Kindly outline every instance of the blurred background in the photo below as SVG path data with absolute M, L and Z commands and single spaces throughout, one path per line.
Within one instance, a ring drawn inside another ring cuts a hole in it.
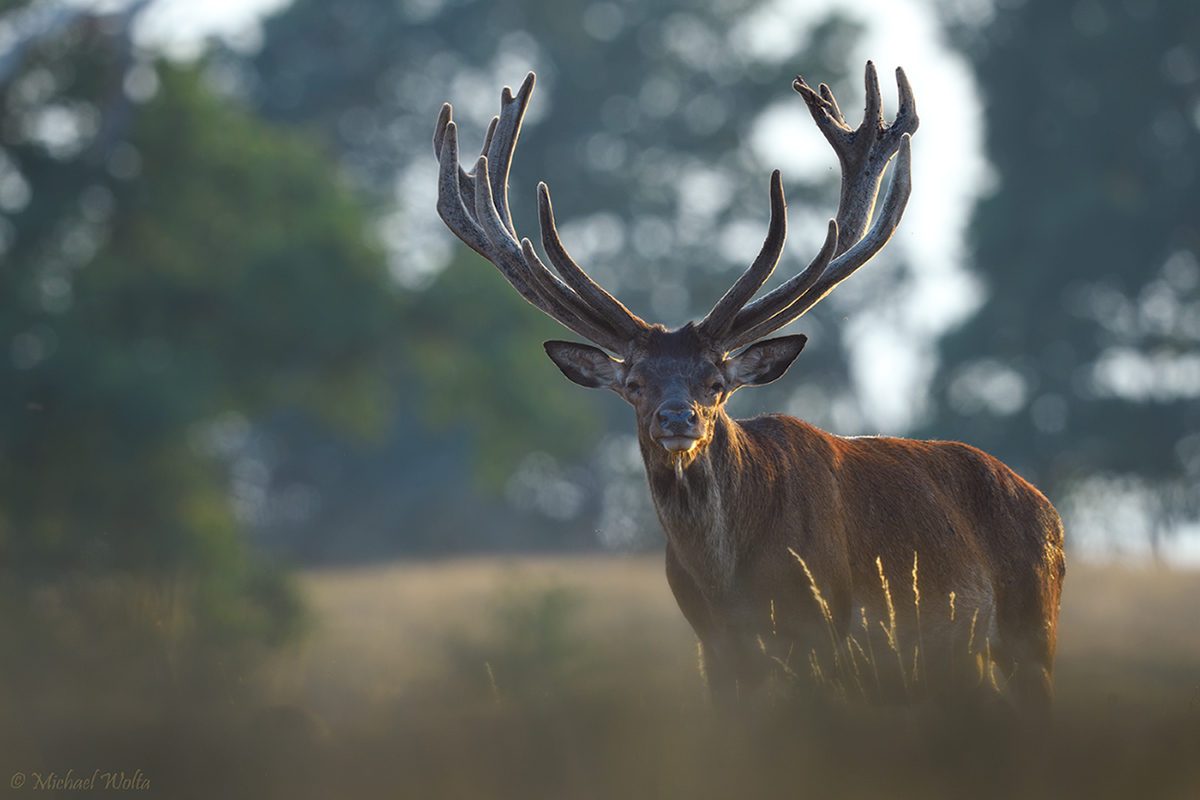
M 894 67 L 907 69 L 922 121 L 914 143 L 914 196 L 898 233 L 884 253 L 797 324 L 810 345 L 784 381 L 736 396 L 735 416 L 784 410 L 834 432 L 958 439 L 993 453 L 1041 488 L 1064 514 L 1070 559 L 1200 564 L 1200 16 L 1192 0 L 659 0 L 261 0 L 223 3 L 2 1 L 0 5 L 0 614 L 6 625 L 0 663 L 13 687 L 61 665 L 64 674 L 237 693 L 232 676 L 273 649 L 302 640 L 315 623 L 297 576 L 308 570 L 466 555 L 660 552 L 662 540 L 646 491 L 630 412 L 620 400 L 564 381 L 539 344 L 565 332 L 522 300 L 489 265 L 451 237 L 437 217 L 432 129 L 442 102 L 453 102 L 465 155 L 477 150 L 503 88 L 535 69 L 539 80 L 514 160 L 510 196 L 517 232 L 536 239 L 535 184 L 549 183 L 566 246 L 589 273 L 641 316 L 673 326 L 703 314 L 752 260 L 766 231 L 768 174 L 783 169 L 791 229 L 778 280 L 795 273 L 816 251 L 837 202 L 838 164 L 789 84 L 796 74 L 831 85 L 852 125 L 858 122 L 865 60 L 878 64 L 887 116 L 895 112 Z M 145 651 L 150 666 L 130 668 L 129 653 Z

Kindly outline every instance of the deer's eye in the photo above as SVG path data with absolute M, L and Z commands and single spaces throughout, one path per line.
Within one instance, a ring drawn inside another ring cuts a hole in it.
M 636 381 L 630 381 L 625 384 L 626 392 L 632 396 L 639 395 L 642 391 L 642 385 Z
M 720 395 L 724 390 L 724 384 L 720 380 L 710 385 L 708 390 L 709 396 L 715 397 Z

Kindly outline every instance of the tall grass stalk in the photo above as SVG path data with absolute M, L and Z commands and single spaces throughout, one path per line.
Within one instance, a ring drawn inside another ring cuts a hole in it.
M 917 671 L 917 658 L 919 653 L 921 669 L 920 673 L 923 678 L 927 673 L 924 657 L 925 647 L 924 649 L 921 620 L 920 593 L 918 579 L 918 553 L 914 549 L 914 554 L 912 572 L 914 600 L 917 628 L 918 644 L 914 654 L 913 677 L 914 684 L 918 682 Z
M 882 687 L 878 669 L 878 663 L 875 657 L 868 620 L 864 606 L 860 608 L 862 626 L 869 650 L 868 661 L 871 665 L 873 671 L 878 694 L 879 698 L 882 699 Z
M 494 673 L 490 662 L 485 661 L 485 667 L 488 675 L 492 697 L 496 705 L 500 705 L 501 701 L 500 695 Z
M 956 594 L 952 589 L 949 594 L 951 641 L 953 638 L 953 633 L 954 629 L 953 625 L 955 618 L 955 604 Z M 955 678 L 955 660 L 953 657 L 953 649 L 951 648 L 952 656 L 950 660 L 950 677 L 952 684 Z
M 974 612 L 971 624 L 969 639 L 967 646 L 968 655 L 970 655 L 973 649 L 973 642 L 979 610 L 977 607 Z
M 888 612 L 888 624 L 880 623 L 887 637 L 890 646 L 896 654 L 902 683 L 906 692 L 910 690 L 909 678 L 906 674 L 903 655 L 900 650 L 896 634 L 897 628 L 896 617 L 892 597 L 890 593 L 890 586 L 883 569 L 881 557 L 877 557 L 876 561 Z
M 856 647 L 865 659 L 866 657 L 861 647 L 854 638 L 852 634 L 848 633 L 846 637 L 846 649 L 852 670 L 851 673 L 858 691 L 864 702 L 870 702 L 865 688 L 860 679 L 860 672 L 857 659 L 854 654 L 854 650 Z
M 810 590 L 824 620 L 833 652 L 832 670 L 822 664 L 820 650 L 814 647 L 808 655 L 810 676 L 835 699 L 847 701 L 856 696 L 866 703 L 885 700 L 880 665 L 873 648 L 872 622 L 864 605 L 859 610 L 865 646 L 850 631 L 841 636 L 835 628 L 832 610 L 806 561 L 791 547 L 787 550 L 800 565 L 809 581 Z M 885 602 L 886 618 L 877 622 L 895 656 L 901 689 L 910 702 L 929 695 L 936 688 L 931 681 L 922 620 L 919 553 L 914 551 L 911 573 L 916 629 L 916 640 L 910 657 L 901 641 L 897 611 L 881 556 L 876 558 L 876 567 Z M 985 638 L 983 650 L 976 652 L 974 642 L 979 626 L 980 609 L 976 607 L 971 618 L 967 646 L 968 665 L 974 663 L 977 670 L 976 687 L 986 681 L 999 694 L 1003 694 L 1012 679 L 1010 675 L 996 676 L 996 665 L 990 654 L 990 639 Z M 791 677 L 797 676 L 789 661 L 771 654 L 760 636 L 759 647 Z M 958 651 L 952 646 L 949 650 L 949 680 L 953 686 L 958 677 Z M 954 590 L 948 593 L 951 624 L 957 619 L 958 596 Z M 866 687 L 872 681 L 864 676 L 863 662 L 869 665 L 874 678 L 875 694 L 871 694 Z M 778 637 L 775 604 L 773 599 L 770 603 L 772 635 Z M 935 649 L 935 659 L 939 658 L 943 650 Z M 962 677 L 969 680 L 970 666 Z M 941 674 L 936 663 L 934 673 Z M 955 636 L 952 624 L 949 635 Z
M 849 675 L 841 655 L 841 649 L 836 632 L 834 628 L 831 610 L 820 590 L 811 571 L 802 557 L 793 549 L 789 547 L 788 551 L 799 562 L 808 578 L 811 591 L 819 606 L 822 614 L 833 651 L 834 667 L 838 672 L 843 686 L 849 682 Z

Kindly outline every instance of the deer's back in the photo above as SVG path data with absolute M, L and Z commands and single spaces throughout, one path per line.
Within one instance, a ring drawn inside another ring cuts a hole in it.
M 1014 612 L 1033 620 L 1045 617 L 1057 604 L 1063 569 L 1061 522 L 1052 505 L 1039 491 L 998 460 L 971 446 L 953 442 L 921 441 L 886 437 L 841 438 L 784 415 L 770 415 L 742 423 L 760 457 L 788 467 L 790 477 L 773 488 L 788 496 L 779 507 L 805 509 L 803 516 L 785 521 L 790 546 L 800 553 L 814 553 L 813 562 L 833 577 L 850 579 L 848 603 L 857 611 L 861 605 L 884 608 L 880 565 L 884 569 L 898 614 L 916 606 L 912 569 L 917 561 L 917 585 L 923 602 L 946 606 L 953 591 L 960 607 L 1003 605 L 1007 598 L 1018 598 Z

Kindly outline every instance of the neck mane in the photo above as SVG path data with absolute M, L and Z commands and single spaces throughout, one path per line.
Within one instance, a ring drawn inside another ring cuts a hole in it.
M 717 589 L 726 588 L 731 584 L 743 543 L 738 541 L 737 531 L 731 530 L 726 512 L 741 489 L 739 478 L 745 473 L 739 468 L 752 444 L 746 430 L 721 409 L 713 421 L 713 436 L 703 451 L 694 456 L 686 455 L 683 469 L 677 470 L 671 457 L 657 444 L 639 436 L 640 444 L 654 506 L 669 543 L 683 566 L 700 585 Z

